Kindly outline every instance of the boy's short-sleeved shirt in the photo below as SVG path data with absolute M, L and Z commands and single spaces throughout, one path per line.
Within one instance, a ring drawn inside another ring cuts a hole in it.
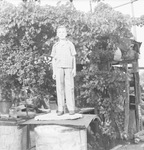
M 73 66 L 73 56 L 77 55 L 76 54 L 76 51 L 73 43 L 68 40 L 65 41 L 65 42 L 61 44 L 62 43 L 58 42 L 55 44 L 54 45 L 52 49 L 51 56 L 52 57 L 54 58 L 56 62 L 56 66 L 58 67 L 67 68 L 72 68 Z

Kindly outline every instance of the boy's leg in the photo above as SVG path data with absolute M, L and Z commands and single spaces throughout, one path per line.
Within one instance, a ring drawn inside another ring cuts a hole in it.
M 58 111 L 64 111 L 64 69 L 62 68 L 57 68 L 56 75 L 56 84 L 57 98 L 58 107 Z
M 74 92 L 74 79 L 72 73 L 72 69 L 67 68 L 66 70 L 65 68 L 65 87 L 66 101 L 67 107 L 69 111 L 75 111 L 75 107 Z

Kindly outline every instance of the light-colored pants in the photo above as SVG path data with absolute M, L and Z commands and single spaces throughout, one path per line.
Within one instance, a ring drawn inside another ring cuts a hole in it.
M 58 111 L 64 111 L 65 102 L 65 98 L 66 98 L 66 102 L 68 110 L 70 111 L 74 111 L 75 109 L 74 91 L 74 79 L 72 75 L 72 69 L 68 68 L 57 68 L 56 73 L 56 83 L 57 97 L 58 107 Z

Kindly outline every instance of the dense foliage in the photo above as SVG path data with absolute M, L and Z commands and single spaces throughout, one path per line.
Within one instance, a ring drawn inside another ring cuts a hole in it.
M 142 17 L 134 18 L 132 18 L 132 24 L 138 26 L 143 27 L 144 25 L 144 15 L 140 16 Z
M 57 26 L 60 24 L 65 24 L 68 29 L 68 37 L 75 45 L 77 52 L 77 63 L 82 65 L 83 67 L 82 71 L 78 73 L 75 81 L 76 101 L 78 107 L 94 106 L 101 121 L 100 127 L 102 136 L 107 136 L 111 139 L 115 139 L 117 137 L 118 133 L 123 131 L 123 107 L 125 99 L 125 79 L 128 74 L 122 69 L 113 68 L 111 64 L 117 47 L 120 47 L 124 58 L 125 54 L 129 51 L 130 42 L 129 42 L 132 35 L 130 31 L 131 27 L 131 21 L 129 17 L 123 15 L 119 12 L 115 11 L 108 5 L 101 3 L 98 4 L 93 13 L 83 13 L 76 10 L 71 2 L 64 5 L 57 5 L 56 7 L 48 6 L 41 6 L 31 2 L 22 3 L 19 7 L 15 7 L 3 1 L 0 5 L 0 51 L 1 81 L 1 87 L 11 90 L 12 89 L 19 94 L 23 91 L 30 90 L 30 97 L 34 100 L 41 100 L 44 96 L 53 95 L 55 90 L 54 82 L 52 79 L 52 73 L 49 56 L 51 51 L 52 46 L 57 39 L 55 31 Z

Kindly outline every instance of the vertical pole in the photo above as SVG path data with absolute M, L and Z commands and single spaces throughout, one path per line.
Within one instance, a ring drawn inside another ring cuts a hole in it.
M 124 127 L 124 132 L 127 136 L 128 135 L 129 121 L 129 112 L 130 114 L 129 107 L 129 81 L 127 76 L 126 76 L 125 87 L 126 98 L 125 105 L 125 114 Z M 124 67 L 126 71 L 126 74 L 128 73 L 128 65 L 126 64 L 124 64 Z
M 140 94 L 141 96 L 140 88 L 139 77 L 139 73 L 138 72 L 134 72 L 134 76 L 135 88 L 135 99 L 136 103 L 135 101 L 136 107 L 136 117 L 137 131 L 138 132 L 142 129 L 141 114 L 139 107 L 140 107 L 140 98 L 141 100 Z
M 92 12 L 92 0 L 89 0 L 90 10 L 91 14 Z

